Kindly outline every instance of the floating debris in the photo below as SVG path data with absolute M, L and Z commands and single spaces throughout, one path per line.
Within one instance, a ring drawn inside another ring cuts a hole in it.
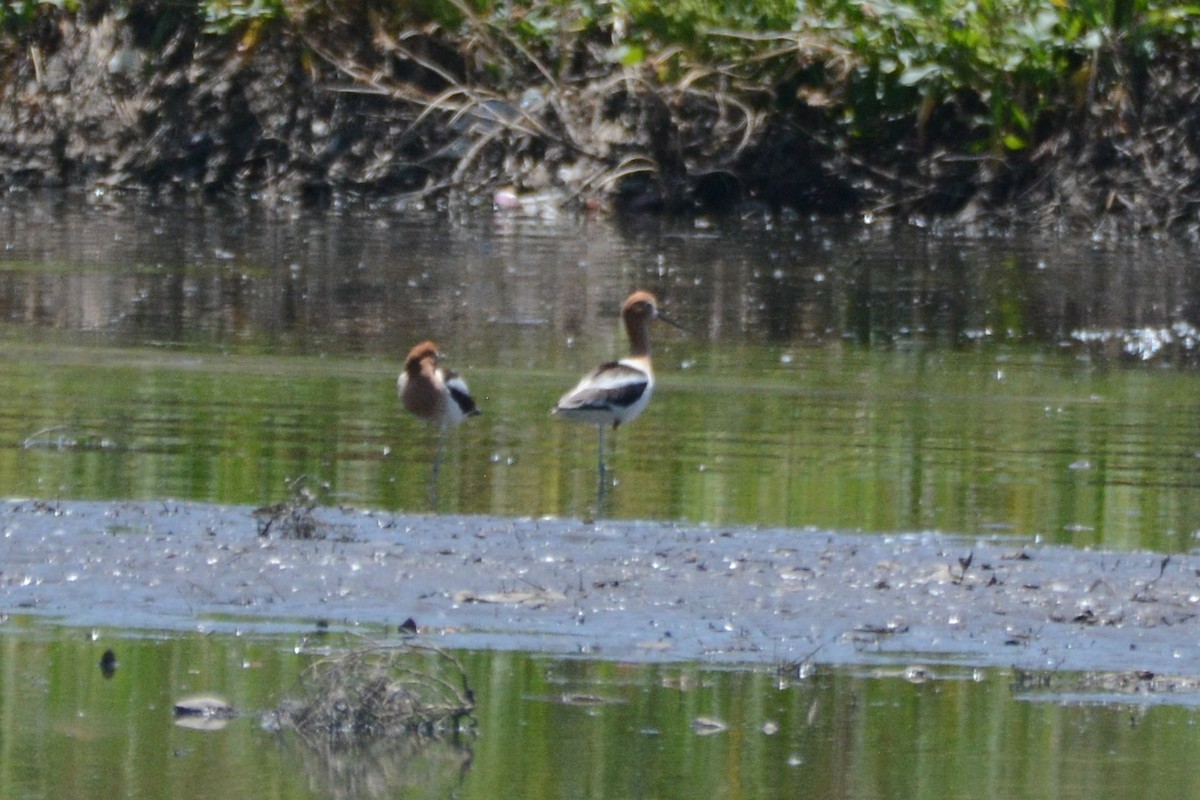
M 1195 704 L 1200 703 L 1200 678 L 1192 676 L 1159 674 L 1149 670 L 1097 671 L 1082 672 L 1014 669 L 1012 691 L 1025 699 L 1040 699 L 1060 702 L 1067 700 L 1083 702 L 1111 703 L 1117 698 L 1143 703 L 1168 702 L 1174 705 Z
M 474 712 L 474 696 L 461 665 L 453 656 L 435 648 L 407 644 L 396 646 L 371 646 L 319 660 L 301 674 L 298 696 L 287 700 L 264 718 L 264 726 L 273 730 L 293 730 L 307 741 L 361 742 L 401 736 L 432 737 L 457 734 Z
M 76 432 L 66 425 L 43 428 L 22 439 L 21 449 L 80 450 L 110 450 L 119 449 L 117 443 L 111 439 L 102 435 L 86 432 Z
M 211 731 L 220 730 L 227 725 L 229 720 L 237 716 L 235 709 L 224 699 L 216 695 L 195 695 L 179 699 L 173 705 L 175 724 L 180 727 Z
M 561 591 L 536 588 L 523 590 L 517 590 L 505 592 L 491 592 L 477 593 L 467 590 L 461 590 L 454 593 L 453 598 L 455 603 L 460 604 L 478 603 L 483 604 L 507 604 L 528 606 L 538 608 L 560 602 L 567 598 Z
M 273 529 L 281 538 L 306 540 L 326 538 L 326 532 L 314 513 L 317 503 L 316 495 L 306 486 L 306 477 L 302 476 L 289 482 L 290 498 L 275 504 L 255 509 L 252 514 L 258 521 L 258 535 L 265 538 L 270 536 Z
M 904 678 L 911 683 L 917 684 L 924 683 L 931 679 L 932 675 L 927 668 L 921 665 L 911 665 L 904 670 Z
M 1121 355 L 1142 361 L 1183 359 L 1193 359 L 1200 355 L 1200 329 L 1189 323 L 1181 321 L 1165 326 L 1151 326 L 1129 329 L 1083 329 L 1072 331 L 1069 338 L 1083 344 L 1117 349 Z
M 112 649 L 106 649 L 103 654 L 99 662 L 99 666 L 103 677 L 107 679 L 113 677 L 117 668 L 118 664 L 116 656 Z
M 727 725 L 723 722 L 714 718 L 701 716 L 694 719 L 691 726 L 693 732 L 701 736 L 718 734 L 727 731 Z
M 564 693 L 559 698 L 560 702 L 567 705 L 596 706 L 609 704 L 619 702 L 616 700 L 598 695 L 583 693 Z

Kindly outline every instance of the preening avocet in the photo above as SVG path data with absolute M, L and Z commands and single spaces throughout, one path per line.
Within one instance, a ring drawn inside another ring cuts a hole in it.
M 431 472 L 429 495 L 431 506 L 437 508 L 437 483 L 444 451 L 445 435 L 448 428 L 481 413 L 472 397 L 464 380 L 452 371 L 438 367 L 440 357 L 436 345 L 431 341 L 424 341 L 410 351 L 397 382 L 398 393 L 405 409 L 419 418 L 439 428 L 437 448 Z
M 436 344 L 431 341 L 425 341 L 414 347 L 407 356 L 404 368 L 398 379 L 398 393 L 406 410 L 428 423 L 436 425 L 443 429 L 460 423 L 468 417 L 481 413 L 462 378 L 452 371 L 438 367 L 439 356 Z
M 653 391 L 654 381 L 651 360 L 650 327 L 652 320 L 659 319 L 678 327 L 677 323 L 660 314 L 655 297 L 650 292 L 638 290 L 631 294 L 623 305 L 622 316 L 630 343 L 630 354 L 625 358 L 603 364 L 585 376 L 575 387 L 560 398 L 551 413 L 570 419 L 597 424 L 599 438 L 598 451 L 601 486 L 604 482 L 604 428 L 611 424 L 614 430 L 621 424 L 631 422 L 647 407 Z

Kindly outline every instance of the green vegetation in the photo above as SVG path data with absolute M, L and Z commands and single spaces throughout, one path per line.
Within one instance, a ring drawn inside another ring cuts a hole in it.
M 701 69 L 709 78 L 731 81 L 750 93 L 770 91 L 777 103 L 832 103 L 851 135 L 875 138 L 895 128 L 895 123 L 929 125 L 938 106 L 953 105 L 973 132 L 973 146 L 1022 150 L 1035 141 L 1042 118 L 1069 112 L 1121 84 L 1163 50 L 1188 45 L 1197 34 L 1200 5 L 1160 0 L 930 0 L 859 2 L 855 0 L 743 0 L 731 3 L 691 0 L 662 4 L 648 0 L 513 2 L 432 0 L 413 4 L 374 3 L 376 13 L 398 27 L 431 22 L 455 35 L 486 26 L 562 77 L 575 36 L 612 45 L 601 54 L 613 64 L 653 66 L 660 80 L 691 81 Z M 211 31 L 228 31 L 242 25 L 270 20 L 302 25 L 316 14 L 338 17 L 353 4 L 339 0 L 311 3 L 282 0 L 209 0 L 200 4 Z M 495 75 L 519 75 L 512 70 L 496 70 Z
M 146 164 L 151 183 L 192 181 L 206 168 L 204 187 L 240 192 L 338 190 L 336 178 L 356 187 L 381 182 L 385 191 L 482 190 L 502 178 L 521 189 L 540 190 L 556 184 L 537 165 L 566 168 L 578 177 L 567 193 L 576 197 L 615 192 L 656 196 L 666 208 L 725 193 L 729 182 L 705 180 L 720 173 L 771 204 L 839 211 L 866 207 L 954 213 L 977 196 L 999 206 L 1040 186 L 1043 205 L 1077 206 L 1087 214 L 1121 208 L 1159 222 L 1191 218 L 1200 203 L 1189 176 L 1200 176 L 1183 121 L 1191 102 L 1181 82 L 1193 82 L 1192 44 L 1200 30 L 1200 8 L 1182 0 L 809 0 L 680 0 L 666 5 L 648 0 L 416 0 L 60 0 L 51 4 L 23 0 L 0 5 L 0 29 L 9 41 L 56 37 L 53 15 L 74 15 L 88 25 L 111 15 L 132 28 L 138 48 L 154 54 L 189 26 L 195 45 L 173 51 L 243 65 L 263 51 L 274 59 L 274 78 L 259 64 L 248 76 L 270 94 L 284 74 L 308 76 L 310 94 L 271 95 L 316 117 L 316 130 L 333 131 L 337 112 L 379 126 L 378 107 L 363 95 L 385 96 L 407 110 L 403 125 L 361 129 L 364 142 L 404 135 L 406 166 L 363 162 L 365 146 L 327 175 L 303 174 L 281 188 L 279 178 L 303 151 L 346 156 L 348 139 L 313 141 L 310 134 L 248 142 L 246 115 L 215 118 L 203 101 L 193 103 L 196 119 L 228 136 L 180 146 L 180 152 L 112 158 L 116 162 Z M 184 123 L 153 141 L 171 143 L 193 135 Z M 430 164 L 430 153 L 454 153 L 458 161 L 445 168 Z M 80 161 L 57 165 L 58 176 L 78 173 Z M 148 78 L 169 64 L 146 57 Z M 123 148 L 144 135 L 114 132 Z M 89 121 L 74 121 L 88 150 Z M 186 83 L 156 75 L 172 92 Z M 16 127 L 43 124 L 33 112 Z M 278 123 L 257 112 L 262 130 Z M 35 71 L 41 51 L 29 49 Z M 328 87 L 339 92 L 336 112 Z
M 54 7 L 74 11 L 76 3 L 63 0 L 56 2 L 40 2 L 36 0 L 10 0 L 0 5 L 0 31 L 13 32 L 22 32 L 28 29 L 41 12 L 50 7 Z

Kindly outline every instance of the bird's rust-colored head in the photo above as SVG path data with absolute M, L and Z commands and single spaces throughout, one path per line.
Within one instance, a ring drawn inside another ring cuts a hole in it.
M 437 346 L 433 341 L 425 341 L 412 348 L 407 357 L 405 363 L 405 370 L 410 373 L 420 373 L 422 362 L 430 359 L 435 366 L 439 358 Z
M 632 293 L 625 301 L 622 308 L 622 316 L 628 321 L 631 317 L 638 320 L 646 318 L 653 319 L 658 315 L 657 300 L 649 291 L 639 290 Z
M 652 321 L 658 319 L 682 330 L 682 326 L 678 323 L 662 314 L 659 310 L 656 298 L 651 292 L 639 290 L 632 293 L 626 300 L 622 308 L 622 315 L 631 344 L 631 356 L 638 357 L 649 356 L 650 350 L 649 328 Z

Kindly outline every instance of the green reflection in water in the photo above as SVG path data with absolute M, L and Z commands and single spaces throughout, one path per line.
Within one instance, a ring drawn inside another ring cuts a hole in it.
M 618 517 L 859 530 L 870 532 L 929 529 L 973 535 L 1012 535 L 1080 545 L 1179 551 L 1193 547 L 1200 511 L 1200 395 L 1194 373 L 1164 370 L 1099 369 L 1069 357 L 1001 347 L 964 350 L 710 348 L 682 342 L 660 348 L 658 393 L 645 415 L 610 439 L 615 485 L 604 513 Z M 437 436 L 401 412 L 393 387 L 397 364 L 382 361 L 176 353 L 26 345 L 9 347 L 4 362 L 6 390 L 0 402 L 0 493 L 11 496 L 117 499 L 175 498 L 253 504 L 279 501 L 297 475 L 327 486 L 323 501 L 428 511 L 427 482 Z M 548 408 L 577 374 L 472 364 L 468 353 L 454 363 L 466 373 L 485 412 L 450 434 L 437 510 L 504 515 L 586 515 L 596 513 L 595 433 L 593 428 L 549 418 Z
M 0 796 L 14 800 L 69 797 L 183 798 L 440 797 L 687 798 L 704 797 L 945 798 L 1086 798 L 1109 797 L 1179 798 L 1200 787 L 1200 774 L 1194 769 L 1196 709 L 1174 706 L 1131 707 L 1023 701 L 1014 696 L 1007 671 L 943 673 L 917 684 L 899 676 L 826 670 L 800 681 L 767 671 L 553 659 L 514 653 L 459 653 L 478 700 L 476 734 L 423 748 L 402 746 L 328 758 L 260 728 L 254 712 L 217 731 L 189 730 L 172 724 L 172 702 L 192 692 L 216 692 L 247 713 L 273 706 L 287 693 L 312 655 L 296 654 L 299 636 L 204 635 L 122 638 L 103 633 L 94 641 L 81 631 L 11 617 L 0 631 Z M 112 678 L 103 678 L 97 664 L 104 649 L 112 647 L 120 663 Z M 362 641 L 333 633 L 321 641 L 337 648 Z M 705 735 L 696 726 L 703 719 L 719 722 L 723 730 Z

